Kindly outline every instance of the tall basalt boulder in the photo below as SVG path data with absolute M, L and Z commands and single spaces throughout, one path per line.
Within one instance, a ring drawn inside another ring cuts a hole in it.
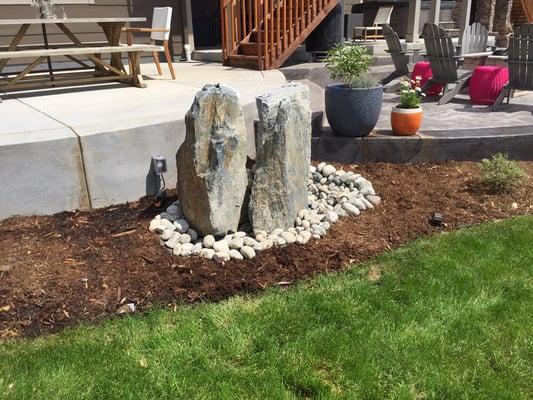
M 287 229 L 293 227 L 298 212 L 302 209 L 307 208 L 308 202 L 307 185 L 311 151 L 311 122 L 310 93 L 308 87 L 299 83 L 293 83 L 284 86 L 277 91 L 256 98 L 259 116 L 259 120 L 256 147 L 256 168 L 249 206 L 249 215 L 254 229 L 270 232 L 277 228 Z
M 176 154 L 178 179 L 177 190 L 184 214 L 188 222 L 202 235 L 223 235 L 230 231 L 237 231 L 247 189 L 246 155 L 247 149 L 247 138 L 242 108 L 239 103 L 238 94 L 231 88 L 219 85 L 206 85 L 197 95 L 185 118 L 186 128 L 186 139 Z

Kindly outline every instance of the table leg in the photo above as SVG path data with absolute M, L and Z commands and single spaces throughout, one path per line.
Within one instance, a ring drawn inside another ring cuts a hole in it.
M 122 22 L 114 22 L 112 23 L 98 23 L 102 28 L 110 46 L 117 46 L 120 44 L 121 30 L 126 24 Z M 114 67 L 124 72 L 126 72 L 122 60 L 122 53 L 113 53 L 111 56 L 111 60 L 110 64 Z
M 47 35 L 46 25 L 45 24 L 41 24 L 44 46 L 45 49 L 49 49 L 49 45 Z M 54 77 L 52 64 L 51 59 L 50 57 L 46 57 L 50 79 L 52 81 L 54 81 Z
M 19 30 L 10 44 L 7 51 L 13 51 L 17 49 L 19 43 L 20 43 L 28 29 L 30 25 L 28 24 L 23 24 Z M 7 64 L 9 60 L 7 59 L 3 59 L 1 60 L 0 61 L 0 74 Z

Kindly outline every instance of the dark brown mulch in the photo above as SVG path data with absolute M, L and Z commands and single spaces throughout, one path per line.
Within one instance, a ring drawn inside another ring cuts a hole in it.
M 345 218 L 335 225 L 324 239 L 304 246 L 295 245 L 260 253 L 256 259 L 248 261 L 232 261 L 223 266 L 197 258 L 180 258 L 172 256 L 159 244 L 157 237 L 147 231 L 149 220 L 160 211 L 149 198 L 136 203 L 87 212 L 65 213 L 47 217 L 14 218 L 0 222 L 0 338 L 15 336 L 33 336 L 56 331 L 83 321 L 96 322 L 113 315 L 124 299 L 136 302 L 139 312 L 152 306 L 204 301 L 216 301 L 238 293 L 254 292 L 277 283 L 310 277 L 320 272 L 342 269 L 348 264 L 365 260 L 385 250 L 399 246 L 419 236 L 461 226 L 533 212 L 533 162 L 522 163 L 530 177 L 524 185 L 512 193 L 490 194 L 478 183 L 479 172 L 477 164 L 461 162 L 436 165 L 407 165 L 375 164 L 344 166 L 346 170 L 351 169 L 370 179 L 383 200 L 383 205 L 356 218 Z M 434 228 L 427 222 L 432 211 L 444 212 L 447 228 Z

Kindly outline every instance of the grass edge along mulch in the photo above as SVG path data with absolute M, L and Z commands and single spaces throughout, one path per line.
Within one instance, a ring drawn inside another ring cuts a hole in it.
M 143 315 L 110 321 L 100 326 L 84 326 L 33 340 L 16 340 L 0 343 L 0 398 L 5 399 L 168 399 L 297 399 L 301 398 L 378 399 L 446 399 L 487 398 L 525 399 L 533 396 L 533 384 L 529 378 L 533 373 L 532 315 L 533 277 L 533 216 L 525 216 L 422 239 L 341 273 L 322 275 L 288 290 L 272 289 L 259 296 L 237 296 L 217 304 L 179 307 L 175 310 L 155 310 Z

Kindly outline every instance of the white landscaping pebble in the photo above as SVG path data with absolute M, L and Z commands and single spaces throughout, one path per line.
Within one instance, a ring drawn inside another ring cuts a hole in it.
M 311 232 L 307 231 L 304 231 L 300 233 L 300 235 L 303 239 L 303 244 L 306 244 L 310 240 L 312 236 Z
M 373 209 L 374 207 L 366 198 L 362 198 L 361 200 L 365 205 L 367 209 Z
M 160 230 L 160 219 L 152 219 L 149 226 L 149 231 L 151 232 L 155 232 L 159 230 Z
M 212 260 L 215 254 L 215 252 L 213 249 L 209 248 L 204 248 L 200 250 L 200 256 L 203 258 L 207 259 Z
M 180 243 L 176 243 L 174 247 L 173 248 L 173 254 L 180 257 L 182 249 L 182 245 Z
M 316 170 L 320 173 L 321 173 L 323 169 L 326 165 L 326 163 L 324 162 L 322 162 L 318 164 Z
M 350 202 L 361 211 L 365 211 L 367 208 L 367 207 L 363 201 L 359 198 L 355 198 L 351 201 Z
M 311 226 L 311 228 L 312 232 L 316 235 L 323 236 L 326 234 L 326 231 L 322 226 L 315 224 Z
M 374 195 L 376 194 L 375 191 L 372 186 L 368 185 L 370 186 L 365 186 L 360 189 L 359 192 L 360 193 L 364 195 Z
M 373 206 L 377 206 L 381 203 L 381 199 L 379 196 L 375 195 L 367 195 L 366 198 Z
M 350 214 L 356 216 L 360 214 L 360 210 L 354 205 L 348 202 L 346 202 L 342 204 L 342 207 Z
M 206 248 L 212 248 L 216 240 L 214 236 L 212 235 L 208 235 L 203 238 L 203 246 Z
M 287 244 L 291 244 L 296 242 L 296 236 L 294 233 L 287 231 L 288 232 L 284 232 L 281 234 L 281 238 L 285 239 L 285 240 Z
M 243 238 L 247 236 L 246 232 L 240 231 L 237 232 L 233 234 L 233 238 Z
M 237 250 L 235 249 L 231 249 L 229 252 L 229 254 L 232 259 L 243 260 L 244 258 L 242 254 Z
M 199 255 L 203 247 L 201 242 L 194 244 L 192 249 L 191 251 L 192 255 Z
M 229 246 L 228 242 L 224 240 L 220 240 L 215 242 L 212 247 L 217 252 L 229 252 Z
M 326 217 L 326 221 L 330 222 L 328 223 L 333 223 L 337 222 L 338 218 L 339 218 L 337 214 L 333 211 L 329 211 L 325 213 Z
M 272 248 L 274 246 L 274 242 L 271 239 L 267 238 L 265 240 L 261 241 L 261 244 L 264 250 L 266 250 Z
M 322 174 L 324 177 L 328 177 L 336 172 L 336 170 L 334 166 L 330 165 L 326 165 L 322 170 Z
M 262 240 L 266 239 L 266 235 L 265 235 L 261 233 L 260 233 L 255 236 L 255 239 L 259 242 L 264 241 Z
M 165 241 L 169 239 L 173 235 L 174 231 L 173 229 L 165 229 L 161 234 L 161 239 Z
M 283 229 L 279 228 L 272 230 L 272 235 L 279 236 L 283 233 Z
M 179 242 L 180 234 L 177 232 L 173 232 L 173 235 L 165 242 L 165 246 L 172 249 L 177 245 L 175 244 L 181 243 Z
M 274 244 L 277 246 L 283 246 L 287 244 L 286 240 L 285 239 L 281 237 L 277 237 L 274 241 Z
M 263 251 L 264 249 L 263 242 L 256 242 L 253 246 L 249 246 L 252 247 L 256 252 L 259 251 Z
M 192 253 L 194 245 L 191 243 L 186 243 L 182 244 L 181 256 L 186 257 L 192 255 Z
M 248 246 L 243 246 L 240 251 L 244 258 L 251 259 L 255 257 L 256 255 L 255 251 L 252 247 Z
M 239 249 L 243 247 L 244 243 L 244 239 L 239 237 L 240 238 L 233 238 L 229 243 L 229 247 L 232 249 Z
M 243 239 L 243 245 L 249 246 L 252 247 L 257 244 L 259 243 L 254 239 L 250 237 L 246 237 L 244 238 Z
M 160 222 L 160 230 L 163 231 L 166 229 L 174 229 L 174 226 L 172 222 L 166 219 L 161 219 Z
M 179 239 L 180 243 L 184 244 L 186 243 L 190 243 L 192 240 L 190 235 L 186 234 L 182 234 Z
M 229 252 L 229 250 L 227 251 L 215 252 L 214 257 L 213 255 L 213 260 L 218 263 L 222 263 L 223 264 L 231 259 Z

